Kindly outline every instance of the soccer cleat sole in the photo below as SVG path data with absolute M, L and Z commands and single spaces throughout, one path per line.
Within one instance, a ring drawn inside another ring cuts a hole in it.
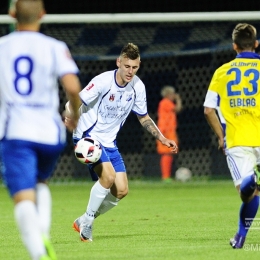
M 77 232 L 80 233 L 80 231 L 79 226 L 75 223 L 77 222 L 73 222 L 72 228 Z
M 76 222 L 77 221 L 74 221 L 72 227 L 74 230 L 75 231 L 79 233 L 81 232 L 80 231 L 79 227 Z M 80 236 L 80 238 L 82 242 L 92 242 L 92 239 L 86 239 L 83 237 L 82 237 L 81 233 Z

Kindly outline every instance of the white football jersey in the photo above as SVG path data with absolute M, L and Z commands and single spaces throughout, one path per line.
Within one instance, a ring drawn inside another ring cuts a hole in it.
M 65 128 L 58 110 L 59 108 L 58 78 L 69 73 L 78 73 L 78 69 L 70 54 L 66 44 L 53 38 L 44 35 L 38 32 L 26 31 L 17 31 L 5 36 L 0 39 L 0 118 L 0 138 L 26 140 L 46 144 L 55 144 L 66 139 L 66 134 Z
M 81 111 L 81 116 L 79 120 L 77 128 L 73 133 L 73 137 L 79 139 L 85 133 L 96 139 L 105 147 L 115 147 L 115 140 L 118 132 L 123 125 L 128 115 L 132 111 L 138 115 L 147 115 L 147 109 L 145 86 L 138 76 L 134 76 L 131 82 L 129 82 L 125 87 L 119 86 L 116 82 L 115 76 L 117 70 L 105 72 L 93 78 L 90 82 L 79 94 L 83 104 L 80 109 Z

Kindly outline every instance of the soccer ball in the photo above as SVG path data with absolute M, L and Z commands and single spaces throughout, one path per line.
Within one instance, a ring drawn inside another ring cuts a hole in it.
M 175 179 L 182 182 L 185 182 L 190 180 L 192 176 L 192 172 L 187 168 L 183 167 L 179 167 L 181 168 L 178 168 L 175 174 Z
M 88 137 L 84 137 L 86 138 L 83 138 L 78 141 L 74 150 L 76 158 L 78 159 L 78 161 L 84 164 L 89 164 L 97 162 L 100 158 L 102 153 L 102 151 L 100 143 L 92 138 Z

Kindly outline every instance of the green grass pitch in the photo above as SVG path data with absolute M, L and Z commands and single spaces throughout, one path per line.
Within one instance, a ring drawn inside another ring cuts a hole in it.
M 84 243 L 80 241 L 79 234 L 72 229 L 72 222 L 85 211 L 91 187 L 93 183 L 89 182 L 75 184 L 50 184 L 53 200 L 52 241 L 57 253 L 59 260 L 76 260 L 83 259 L 96 260 L 100 259 L 111 260 L 137 260 L 141 259 L 168 260 L 176 259 L 181 260 L 227 259 L 231 260 L 260 259 L 260 230 L 250 230 L 245 244 L 250 245 L 249 249 L 235 250 L 229 246 L 229 239 L 236 232 L 238 219 L 238 210 L 240 206 L 240 199 L 231 181 L 210 181 L 164 184 L 158 181 L 129 181 L 130 190 L 128 196 L 120 202 L 118 206 L 95 220 L 92 243 Z M 22 244 L 13 216 L 13 205 L 5 188 L 0 185 L 0 259 L 7 260 L 16 260 L 30 259 Z

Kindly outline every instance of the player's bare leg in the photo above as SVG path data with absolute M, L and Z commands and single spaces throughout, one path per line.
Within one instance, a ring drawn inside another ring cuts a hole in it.
M 79 218 L 74 221 L 73 225 L 74 229 L 80 233 L 80 237 L 82 241 L 92 241 L 92 227 L 95 215 L 103 201 L 109 192 L 111 187 L 115 181 L 116 174 L 114 168 L 110 162 L 105 162 L 100 164 L 95 167 L 95 172 L 99 175 L 99 179 L 93 186 L 91 190 L 86 212 Z
M 117 172 L 116 175 L 115 183 L 111 186 L 110 191 L 105 198 L 99 208 L 95 215 L 95 217 L 99 216 L 101 214 L 105 214 L 105 213 L 113 208 L 118 205 L 118 202 L 125 197 L 128 193 L 128 183 L 127 174 L 124 172 Z

